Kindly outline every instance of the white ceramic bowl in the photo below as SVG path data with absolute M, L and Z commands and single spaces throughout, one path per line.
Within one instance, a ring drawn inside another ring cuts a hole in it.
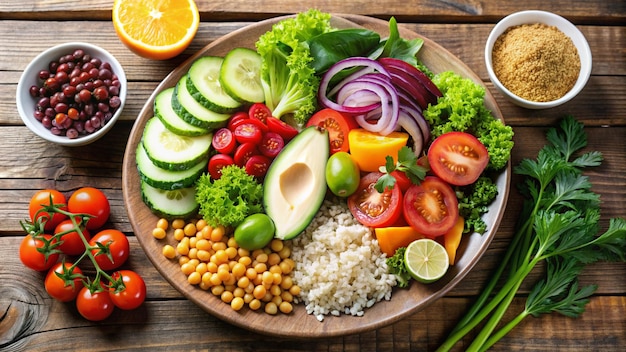
M 496 24 L 492 30 L 487 40 L 485 48 L 485 61 L 487 70 L 490 78 L 497 89 L 499 91 L 512 102 L 520 106 L 531 109 L 542 109 L 555 107 L 564 103 L 575 97 L 585 86 L 590 76 L 592 67 L 592 55 L 587 41 L 584 36 L 571 22 L 560 16 L 549 12 L 532 10 L 514 13 L 506 17 Z M 572 89 L 559 99 L 547 102 L 537 102 L 528 100 L 520 97 L 514 94 L 510 91 L 499 81 L 494 72 L 492 66 L 492 53 L 494 44 L 499 36 L 503 33 L 510 27 L 525 24 L 532 24 L 535 23 L 540 23 L 551 26 L 555 26 L 566 35 L 571 38 L 573 43 L 577 49 L 580 60 L 580 71 L 576 82 Z
M 122 111 L 126 100 L 127 82 L 123 68 L 113 55 L 101 48 L 92 44 L 81 42 L 69 42 L 54 46 L 44 51 L 33 59 L 26 68 L 22 74 L 17 86 L 16 97 L 16 105 L 21 118 L 25 124 L 33 133 L 46 140 L 60 145 L 69 146 L 82 146 L 93 142 L 99 139 L 109 131 L 119 117 Z M 113 72 L 119 79 L 121 84 L 119 96 L 121 100 L 121 104 L 112 117 L 103 127 L 91 134 L 83 135 L 73 139 L 63 136 L 55 135 L 33 116 L 38 98 L 33 98 L 29 92 L 31 86 L 40 84 L 38 77 L 39 70 L 47 69 L 50 61 L 58 60 L 60 56 L 73 53 L 77 49 L 82 49 L 90 55 L 110 64 Z

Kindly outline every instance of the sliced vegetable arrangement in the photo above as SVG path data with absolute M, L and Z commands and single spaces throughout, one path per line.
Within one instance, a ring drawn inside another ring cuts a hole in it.
M 312 10 L 277 23 L 256 42 L 256 50 L 235 47 L 223 57 L 199 57 L 174 87 L 164 89 L 155 97 L 154 117 L 147 121 L 136 155 L 144 202 L 158 215 L 168 220 L 204 221 L 213 228 L 220 228 L 243 249 L 268 251 L 273 239 L 288 241 L 300 235 L 313 220 L 326 198 L 338 197 L 356 220 L 374 231 L 381 250 L 388 258 L 388 267 L 396 276 L 400 287 L 408 287 L 410 277 L 429 283 L 442 276 L 462 253 L 456 253 L 464 233 L 483 232 L 487 229 L 482 217 L 498 193 L 493 179 L 507 164 L 512 146 L 512 129 L 493 117 L 484 105 L 484 88 L 452 72 L 432 73 L 416 57 L 423 43 L 422 39 L 406 40 L 400 37 L 395 19 L 389 21 L 390 36 L 386 38 L 366 29 L 334 29 L 330 23 L 330 14 Z M 437 251 L 438 272 L 428 274 L 418 267 L 418 248 Z M 188 251 L 168 252 L 168 257 L 188 258 Z M 421 238 L 420 244 L 412 246 L 405 259 L 405 249 Z M 259 238 L 250 238 L 250 232 L 256 232 Z
M 93 321 L 103 320 L 110 316 L 116 307 L 123 310 L 131 310 L 137 308 L 144 302 L 146 295 L 146 285 L 141 276 L 133 271 L 120 268 L 129 258 L 129 242 L 125 234 L 115 229 L 102 228 L 109 219 L 110 207 L 108 199 L 101 190 L 91 187 L 83 187 L 73 192 L 67 201 L 63 193 L 53 189 L 40 190 L 32 196 L 29 206 L 30 219 L 21 223 L 26 234 L 19 248 L 19 258 L 26 267 L 39 271 L 46 271 L 44 283 L 46 290 L 51 297 L 63 302 L 75 301 L 78 312 L 86 319 Z M 81 267 L 87 259 L 95 269 L 95 277 L 86 276 Z

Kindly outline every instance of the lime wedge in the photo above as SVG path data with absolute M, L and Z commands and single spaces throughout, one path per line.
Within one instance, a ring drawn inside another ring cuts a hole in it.
M 434 240 L 426 238 L 412 241 L 407 247 L 405 254 L 405 265 L 409 273 L 416 281 L 424 283 L 432 283 L 444 276 L 448 269 L 449 265 L 449 259 L 445 247 Z

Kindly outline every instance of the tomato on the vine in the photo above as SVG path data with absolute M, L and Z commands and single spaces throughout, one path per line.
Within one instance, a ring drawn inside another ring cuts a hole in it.
M 330 150 L 331 154 L 340 151 L 348 152 L 350 148 L 348 136 L 350 130 L 358 127 L 358 125 L 352 116 L 344 114 L 329 108 L 325 108 L 317 112 L 311 117 L 307 123 L 307 127 L 314 125 L 318 126 L 327 130 L 329 135 Z
M 19 256 L 22 263 L 27 267 L 34 270 L 41 271 L 48 270 L 57 262 L 59 255 L 58 251 L 52 248 L 48 248 L 56 241 L 51 235 L 46 234 L 42 234 L 37 237 L 33 237 L 30 233 L 23 238 L 19 248 Z M 47 256 L 38 249 L 49 250 L 49 252 Z M 46 242 L 48 242 L 48 246 L 46 246 Z
M 45 288 L 49 295 L 55 299 L 64 302 L 68 302 L 74 300 L 83 286 L 82 279 L 82 270 L 77 266 L 72 267 L 73 263 L 66 261 L 64 262 L 56 263 L 53 267 L 49 269 L 44 282 Z M 67 278 L 67 284 L 64 278 Z
M 428 153 L 428 161 L 432 171 L 439 177 L 448 183 L 454 185 L 462 186 L 472 184 L 479 178 L 489 161 L 489 156 L 486 147 L 474 136 L 468 133 L 462 132 L 449 132 L 441 135 L 435 139 L 429 148 Z
M 434 238 L 444 234 L 452 228 L 456 222 L 458 217 L 458 201 L 454 191 L 449 184 L 435 176 L 427 176 L 420 184 L 411 186 L 404 194 L 404 217 L 408 224 L 418 232 L 428 237 Z
M 31 221 L 34 223 L 36 214 L 44 205 L 46 206 L 51 205 L 49 200 L 52 200 L 52 204 L 63 204 L 60 209 L 67 210 L 66 197 L 60 192 L 53 189 L 38 190 L 31 198 L 29 205 L 29 213 Z M 49 213 L 41 211 L 37 216 L 38 219 L 43 217 L 47 220 L 43 228 L 47 231 L 51 231 L 62 221 L 67 218 L 64 214 L 58 213 L 54 213 L 51 219 Z
M 299 133 L 297 129 L 281 120 L 270 115 L 267 119 L 267 124 L 269 131 L 279 134 L 284 140 L 284 141 L 288 141 L 292 139 Z
M 85 245 L 77 231 L 76 232 L 71 219 L 66 219 L 56 226 L 54 231 L 55 235 L 67 231 L 72 231 L 65 234 L 60 237 L 60 243 L 58 247 L 65 254 L 74 256 L 83 254 L 85 250 Z M 85 228 L 81 226 L 81 231 L 86 240 L 89 241 L 91 238 L 89 231 Z
M 121 270 L 116 272 L 112 275 L 113 279 L 118 281 L 121 276 L 124 288 L 115 289 L 110 283 L 109 293 L 113 304 L 117 307 L 124 310 L 131 310 L 137 308 L 145 301 L 146 295 L 146 286 L 142 277 L 134 271 L 128 270 Z
M 383 174 L 379 172 L 371 172 L 362 177 L 356 191 L 347 200 L 349 209 L 355 218 L 362 224 L 371 227 L 383 227 L 390 226 L 396 222 L 402 215 L 402 193 L 397 182 L 392 189 L 387 188 L 383 193 L 379 193 L 375 188 L 375 184 Z
M 100 190 L 93 187 L 84 187 L 75 191 L 70 197 L 68 203 L 68 208 L 71 213 L 85 213 L 93 216 L 87 222 L 85 226 L 89 230 L 93 230 L 98 229 L 106 223 L 110 214 L 110 206 L 107 196 Z
M 272 113 L 270 109 L 263 103 L 255 103 L 251 105 L 249 109 L 248 114 L 251 119 L 255 119 L 260 120 L 263 124 L 267 124 L 267 119 L 272 116 Z
M 94 247 L 91 251 L 98 265 L 101 269 L 106 271 L 116 269 L 124 263 L 129 258 L 129 242 L 125 234 L 118 230 L 112 229 L 105 229 L 94 235 L 89 242 L 90 247 Z
M 112 313 L 115 307 L 111 298 L 108 290 L 94 292 L 92 293 L 88 287 L 84 287 L 80 290 L 76 300 L 76 306 L 79 313 L 86 319 L 92 321 L 100 321 L 109 317 Z

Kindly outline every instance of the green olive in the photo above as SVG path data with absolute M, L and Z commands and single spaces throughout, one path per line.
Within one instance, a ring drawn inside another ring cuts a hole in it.
M 235 228 L 234 235 L 235 240 L 240 247 L 249 250 L 256 250 L 264 247 L 273 239 L 275 232 L 275 226 L 270 217 L 263 213 L 257 213 L 248 216 Z
M 359 185 L 360 179 L 360 171 L 357 164 L 347 152 L 336 152 L 330 156 L 327 162 L 325 172 L 327 185 L 333 194 L 342 197 L 348 197 L 356 191 Z

